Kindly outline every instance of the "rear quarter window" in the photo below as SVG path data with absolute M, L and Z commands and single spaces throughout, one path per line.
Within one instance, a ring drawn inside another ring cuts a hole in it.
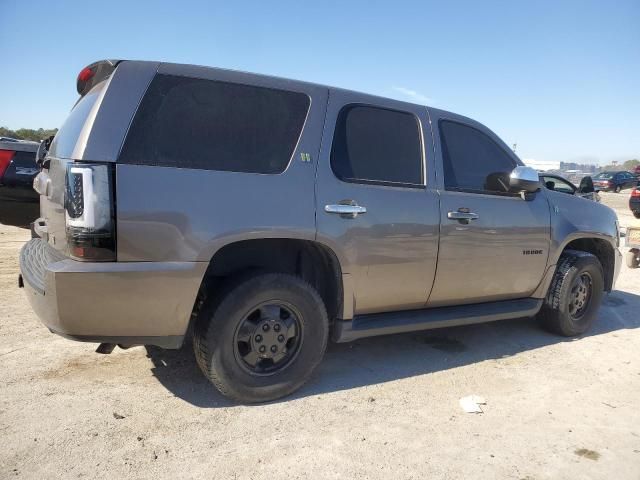
M 287 167 L 302 130 L 310 104 L 310 98 L 302 93 L 231 83 L 186 77 L 158 74 L 152 81 L 135 116 L 118 162 L 132 164 L 268 174 L 282 173 Z

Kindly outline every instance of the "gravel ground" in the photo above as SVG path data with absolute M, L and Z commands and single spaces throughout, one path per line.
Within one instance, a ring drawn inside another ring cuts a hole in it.
M 589 335 L 570 341 L 538 330 L 534 320 L 520 320 L 363 340 L 350 344 L 332 345 L 313 380 L 293 397 L 266 405 L 240 406 L 228 403 L 200 376 L 190 348 L 174 351 L 138 347 L 104 356 L 94 353 L 95 345 L 72 342 L 50 334 L 38 321 L 17 286 L 17 253 L 29 235 L 23 230 L 0 226 L 0 439 L 0 478 L 289 478 L 498 478 L 535 479 L 640 478 L 640 360 L 640 270 L 623 269 L 615 291 L 606 298 L 596 325 Z M 603 202 L 617 208 L 623 226 L 634 220 L 627 211 L 627 194 L 603 194 Z M 474 393 L 487 399 L 483 414 L 463 414 L 458 399 Z

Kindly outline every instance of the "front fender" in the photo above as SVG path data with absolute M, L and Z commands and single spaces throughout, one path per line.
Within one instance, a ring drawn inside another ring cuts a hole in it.
M 585 238 L 605 240 L 615 249 L 619 243 L 618 223 L 616 213 L 610 208 L 602 204 L 576 196 L 545 190 L 549 204 L 551 221 L 551 238 L 549 264 L 555 265 L 564 248 L 572 241 Z

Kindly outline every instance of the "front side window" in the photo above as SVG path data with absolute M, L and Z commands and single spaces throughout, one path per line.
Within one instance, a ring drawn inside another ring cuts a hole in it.
M 287 167 L 302 130 L 310 104 L 310 98 L 302 93 L 246 85 L 186 77 L 158 74 L 152 81 L 134 119 L 119 159 L 121 163 L 269 174 L 282 173 Z
M 504 194 L 509 193 L 509 176 L 511 172 L 517 165 L 513 158 L 488 136 L 475 128 L 454 121 L 440 121 L 439 126 L 441 139 L 444 170 L 444 181 L 446 190 L 467 191 L 477 193 Z
M 353 105 L 343 108 L 338 117 L 331 152 L 331 166 L 338 179 L 349 182 L 415 186 L 423 186 L 423 166 L 421 139 L 419 123 L 416 117 L 410 113 L 368 106 Z

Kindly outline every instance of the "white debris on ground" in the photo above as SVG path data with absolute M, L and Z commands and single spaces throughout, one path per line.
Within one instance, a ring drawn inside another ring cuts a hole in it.
M 459 403 L 463 410 L 467 413 L 484 413 L 480 405 L 486 405 L 486 401 L 483 397 L 476 395 L 472 395 L 460 398 Z

